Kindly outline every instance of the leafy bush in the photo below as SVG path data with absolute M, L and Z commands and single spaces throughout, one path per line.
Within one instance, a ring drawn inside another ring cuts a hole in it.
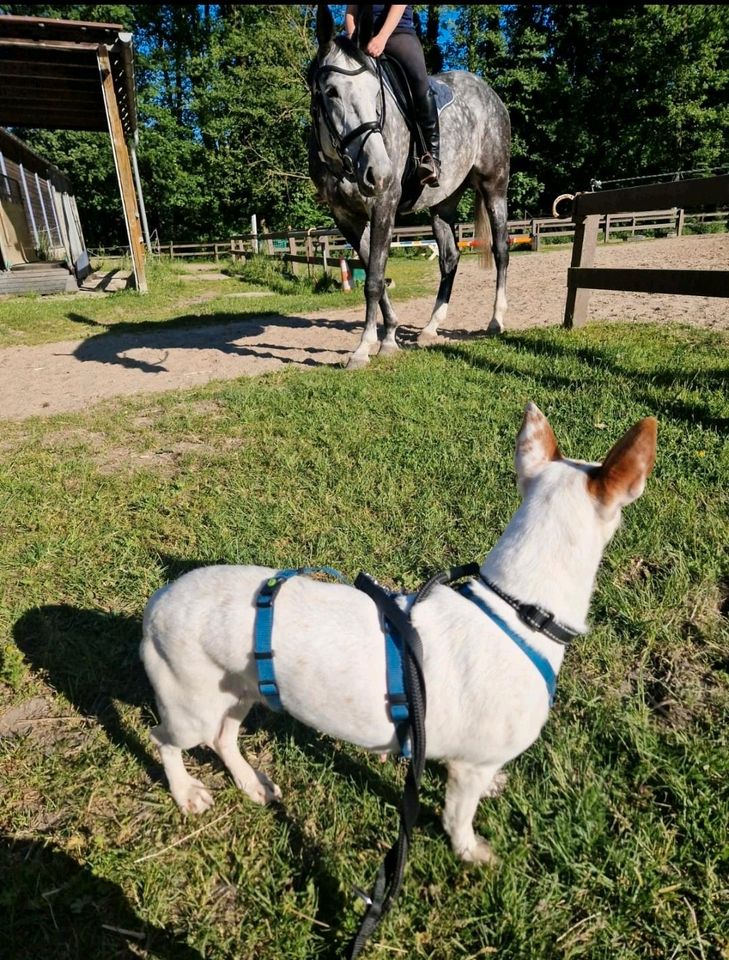
M 684 233 L 691 235 L 699 235 L 721 233 L 726 232 L 729 227 L 729 213 L 726 220 L 722 221 L 705 222 L 701 221 L 687 221 L 684 225 Z

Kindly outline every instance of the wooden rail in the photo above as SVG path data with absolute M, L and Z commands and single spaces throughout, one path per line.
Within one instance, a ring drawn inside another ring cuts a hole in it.
M 159 242 L 153 245 L 153 252 L 159 256 L 174 259 L 205 258 L 218 262 L 222 259 L 241 260 L 255 252 L 281 257 L 285 261 L 300 265 L 336 267 L 341 256 L 353 260 L 352 248 L 336 228 L 319 228 L 308 230 L 286 231 L 237 235 L 225 240 L 202 242 Z M 725 222 L 729 227 L 729 210 L 688 215 L 683 208 L 673 207 L 668 209 L 609 213 L 598 217 L 598 232 L 605 244 L 616 235 L 627 234 L 635 236 L 645 231 L 658 230 L 681 235 L 687 225 L 694 223 Z M 568 220 L 553 218 L 532 218 L 507 222 L 511 240 L 524 241 L 533 250 L 540 251 L 546 241 L 561 238 L 574 238 L 577 224 Z M 393 246 L 428 245 L 434 242 L 432 227 L 427 225 L 396 227 L 393 233 Z M 458 223 L 454 229 L 459 249 L 468 249 L 475 237 L 474 223 Z M 95 257 L 129 256 L 129 246 L 90 248 L 89 253 Z
M 638 214 L 648 211 L 658 203 L 666 202 L 684 205 L 729 204 L 729 175 L 594 193 L 576 194 L 573 207 L 575 236 L 567 283 L 568 289 L 563 324 L 567 328 L 585 325 L 591 289 L 601 289 L 651 293 L 729 297 L 729 270 L 695 270 L 594 268 L 594 259 L 601 218 L 616 214 L 627 206 Z M 679 210 L 679 224 L 683 225 L 683 210 Z

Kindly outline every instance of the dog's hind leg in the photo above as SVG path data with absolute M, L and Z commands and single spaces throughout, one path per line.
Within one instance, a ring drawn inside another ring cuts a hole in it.
M 449 776 L 447 787 L 443 823 L 445 830 L 449 834 L 454 851 L 462 860 L 471 862 L 494 863 L 496 858 L 486 840 L 474 833 L 473 822 L 480 798 L 494 793 L 495 779 L 499 770 L 498 766 L 475 765 L 453 760 L 448 764 Z
M 151 729 L 151 736 L 158 748 L 172 795 L 177 804 L 184 813 L 202 813 L 213 805 L 213 799 L 211 795 L 201 782 L 190 775 L 185 768 L 183 761 L 181 748 L 171 743 L 163 723 Z
M 256 803 L 264 805 L 281 798 L 281 790 L 265 774 L 252 768 L 241 754 L 238 745 L 238 733 L 242 718 L 247 712 L 247 707 L 236 708 L 235 716 L 228 713 L 224 716 L 219 730 L 213 741 L 209 744 L 215 751 L 229 770 L 237 787 L 242 790 Z

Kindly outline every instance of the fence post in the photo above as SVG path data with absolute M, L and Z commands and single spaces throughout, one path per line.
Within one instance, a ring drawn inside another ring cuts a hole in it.
M 219 262 L 218 242 L 214 243 L 214 260 L 216 263 Z
M 306 240 L 305 244 L 307 261 L 307 273 L 309 278 L 311 278 L 312 272 L 312 260 L 314 255 L 313 246 L 313 241 L 311 235 L 311 227 L 307 232 Z
M 170 241 L 169 246 L 169 254 L 170 260 L 172 260 L 174 256 L 174 246 L 173 241 Z
M 322 246 L 323 266 L 323 274 L 327 276 L 328 270 L 328 261 L 330 253 L 329 244 L 329 237 L 324 237 Z
M 681 237 L 683 231 L 685 219 L 685 210 L 681 208 L 677 210 L 676 233 L 677 237 Z
M 289 235 L 288 244 L 289 248 L 289 252 L 292 257 L 297 257 L 297 246 L 295 237 Z M 298 269 L 299 265 L 293 259 L 291 262 L 291 269 L 294 276 L 298 276 Z
M 538 221 L 532 218 L 530 225 L 530 231 L 532 238 L 531 250 L 538 253 L 540 249 L 540 225 Z
M 605 218 L 604 233 L 604 243 L 607 244 L 609 239 L 610 233 L 611 214 L 606 214 Z
M 600 214 L 581 216 L 575 211 L 576 224 L 575 237 L 572 254 L 571 268 L 588 267 L 593 266 L 599 228 Z M 582 326 L 586 323 L 590 289 L 577 287 L 574 275 L 570 269 L 568 273 L 568 287 L 563 326 L 569 329 Z

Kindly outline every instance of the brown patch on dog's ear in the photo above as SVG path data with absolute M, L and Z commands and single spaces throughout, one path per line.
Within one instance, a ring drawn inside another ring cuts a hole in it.
M 631 503 L 642 494 L 647 479 L 655 463 L 657 443 L 657 419 L 649 416 L 638 422 L 613 446 L 601 466 L 596 469 L 588 476 L 587 485 L 588 491 L 601 505 L 609 510 L 613 510 Z
M 561 459 L 561 454 L 553 431 L 546 417 L 534 402 L 529 402 L 526 407 L 519 433 L 517 437 L 515 458 L 518 477 L 522 482 L 530 479 L 540 472 L 547 463 Z
M 316 32 L 320 55 L 329 47 L 334 35 L 334 22 L 330 11 L 328 5 L 319 3 L 317 7 Z

